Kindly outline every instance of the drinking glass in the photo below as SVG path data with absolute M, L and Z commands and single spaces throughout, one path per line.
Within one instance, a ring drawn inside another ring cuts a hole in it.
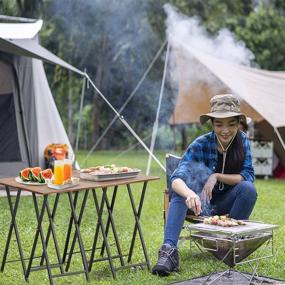
M 54 184 L 59 185 L 65 184 L 64 183 L 64 161 L 62 160 L 55 160 L 54 163 Z
M 72 176 L 72 160 L 70 159 L 64 159 L 64 181 L 66 181 L 71 180 Z

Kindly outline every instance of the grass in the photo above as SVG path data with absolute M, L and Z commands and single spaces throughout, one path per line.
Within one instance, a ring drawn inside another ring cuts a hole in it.
M 276 224 L 280 227 L 275 232 L 274 244 L 276 249 L 274 258 L 261 261 L 258 271 L 260 274 L 285 280 L 284 262 L 285 254 L 284 236 L 285 232 L 285 223 L 283 215 L 285 201 L 284 182 L 276 180 L 256 180 L 256 186 L 258 193 L 258 200 L 251 219 Z M 90 284 L 166 284 L 210 273 L 212 269 L 209 262 L 216 262 L 213 258 L 206 258 L 196 250 L 194 256 L 189 255 L 189 244 L 187 240 L 180 247 L 180 271 L 166 278 L 160 278 L 152 275 L 146 270 L 128 269 L 117 271 L 117 280 L 113 280 L 109 267 L 107 262 L 94 263 L 90 278 Z M 165 175 L 155 163 L 152 164 L 151 174 L 161 176 L 160 180 L 149 183 L 141 218 L 141 223 L 148 252 L 152 266 L 156 262 L 158 250 L 163 240 L 163 220 L 162 216 L 163 206 L 163 192 L 165 188 Z M 114 214 L 120 241 L 124 252 L 127 251 L 134 223 L 127 193 L 124 188 L 119 188 Z M 22 197 L 17 216 L 17 220 L 25 257 L 29 255 L 32 244 L 33 234 L 36 228 L 35 216 L 31 196 Z M 89 160 L 87 165 L 96 165 L 113 163 L 139 168 L 145 171 L 148 156 L 143 152 L 132 152 L 122 156 L 117 152 L 96 152 Z M 96 222 L 96 217 L 91 199 L 88 199 L 81 227 L 85 248 L 91 248 Z M 69 214 L 67 197 L 63 195 L 60 201 L 55 222 L 60 248 L 63 248 Z M 0 284 L 6 285 L 11 284 L 27 284 L 24 280 L 20 263 L 7 263 L 4 273 L 0 273 Z M 1 222 L 0 235 L 0 255 L 1 261 L 10 221 L 10 215 L 6 198 L 0 198 L 0 218 Z M 30 272 L 29 285 L 48 284 L 47 271 Z M 85 280 L 84 275 L 77 275 L 55 279 L 54 284 L 88 284 Z M 8 258 L 18 256 L 16 241 L 13 235 Z M 143 255 L 140 249 L 140 245 L 137 240 L 134 255 L 134 261 L 143 261 Z M 71 269 L 76 270 L 81 269 L 81 263 L 80 254 L 73 257 Z M 138 203 L 140 188 L 136 185 L 134 193 L 135 198 Z M 51 246 L 52 253 L 50 257 L 52 262 L 56 262 L 56 256 Z M 79 162 L 83 161 L 86 153 L 79 153 L 78 158 Z M 156 155 L 163 161 L 165 154 L 160 152 Z M 250 269 L 244 265 L 241 269 L 246 271 Z M 40 255 L 39 246 L 35 254 Z M 57 274 L 57 268 L 52 271 Z M 117 260 L 114 265 L 119 265 Z M 111 250 L 115 254 L 113 246 Z M 52 205 L 53 196 L 50 201 Z

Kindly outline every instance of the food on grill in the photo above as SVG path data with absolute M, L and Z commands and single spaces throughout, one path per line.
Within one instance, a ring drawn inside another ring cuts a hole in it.
M 204 218 L 204 224 L 217 225 L 217 226 L 228 227 L 232 227 L 242 225 L 246 225 L 246 223 L 245 222 L 241 220 L 237 220 L 224 215 L 222 216 L 214 215 L 216 216 L 208 217 Z
M 134 170 L 133 169 L 125 166 L 121 167 L 114 165 L 116 164 L 110 164 L 112 165 L 99 166 L 91 167 L 83 169 L 80 170 L 81 173 L 87 173 L 93 175 L 111 174 L 124 173 L 130 172 Z

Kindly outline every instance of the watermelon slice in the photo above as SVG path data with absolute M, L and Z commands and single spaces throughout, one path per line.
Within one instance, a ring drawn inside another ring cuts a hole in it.
M 26 168 L 22 170 L 19 172 L 19 177 L 20 177 L 22 181 L 28 181 L 30 180 L 29 176 L 30 172 L 30 168 Z
M 46 179 L 52 179 L 53 173 L 51 169 L 49 167 L 48 169 L 41 171 L 39 175 L 40 179 L 39 182 L 44 183 L 46 182 Z
M 39 167 L 33 167 L 35 168 L 31 168 L 29 172 L 29 175 L 30 181 L 36 182 L 40 182 L 40 172 L 43 170 Z

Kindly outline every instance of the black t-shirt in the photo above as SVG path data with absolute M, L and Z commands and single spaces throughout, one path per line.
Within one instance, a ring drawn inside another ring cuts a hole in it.
M 242 145 L 240 147 L 241 142 L 240 133 L 238 132 L 231 145 L 227 151 L 227 155 L 224 169 L 224 173 L 227 174 L 238 174 L 241 172 L 245 155 L 244 150 Z M 220 173 L 222 172 L 223 158 L 223 154 L 219 152 L 218 153 L 218 160 L 216 169 L 216 173 Z

